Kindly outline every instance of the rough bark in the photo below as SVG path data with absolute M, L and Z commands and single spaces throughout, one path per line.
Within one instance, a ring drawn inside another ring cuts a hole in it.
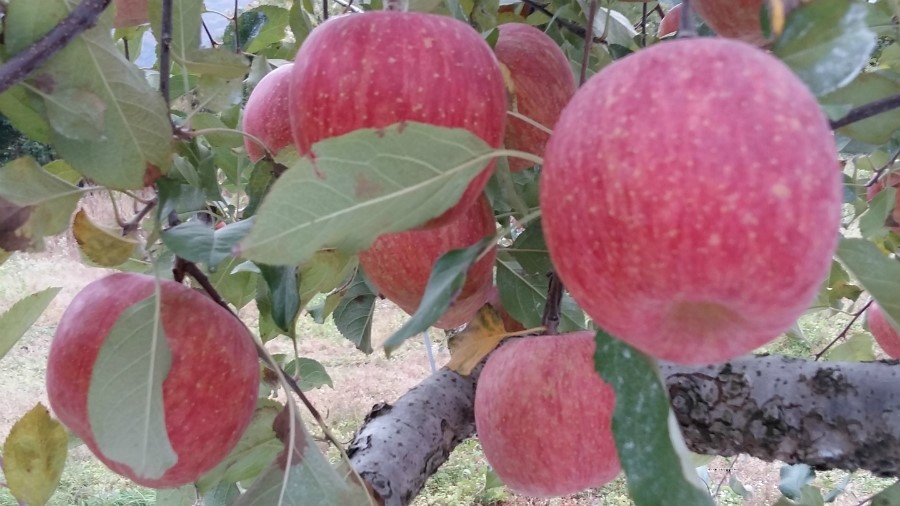
M 895 361 L 864 363 L 819 362 L 775 356 L 741 358 L 724 364 L 692 367 L 661 363 L 674 411 L 689 447 L 700 454 L 731 455 L 745 453 L 764 460 L 780 460 L 789 463 L 806 463 L 818 469 L 868 470 L 879 476 L 900 476 L 900 462 L 895 458 L 900 451 L 900 368 Z M 443 368 L 392 404 L 375 405 L 347 451 L 356 470 L 390 506 L 409 504 L 458 443 L 474 434 L 473 400 L 479 369 L 467 378 Z

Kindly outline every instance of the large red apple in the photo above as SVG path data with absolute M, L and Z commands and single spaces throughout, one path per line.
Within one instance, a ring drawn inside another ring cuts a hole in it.
M 760 46 L 764 45 L 769 41 L 763 36 L 760 20 L 763 0 L 695 0 L 690 4 L 696 12 L 716 34 L 723 37 L 740 39 L 751 44 Z
M 509 79 L 507 87 L 519 113 L 550 129 L 554 127 L 562 110 L 575 93 L 576 85 L 573 73 L 566 56 L 555 42 L 540 30 L 529 25 L 520 23 L 510 23 L 499 26 L 499 37 L 494 49 L 498 60 L 508 71 Z M 549 134 L 517 118 L 509 118 L 504 139 L 505 148 L 525 151 L 542 157 Z M 509 166 L 512 171 L 520 171 L 535 164 L 529 161 L 510 157 Z
M 265 143 L 274 156 L 281 149 L 293 143 L 290 118 L 287 113 L 288 109 L 291 75 L 293 64 L 288 63 L 265 75 L 257 84 L 249 96 L 244 109 L 242 124 L 244 132 L 253 135 Z M 244 137 L 245 149 L 251 161 L 255 162 L 261 159 L 265 154 L 264 150 L 250 138 Z
M 538 497 L 566 495 L 606 484 L 618 475 L 620 466 L 611 429 L 615 398 L 614 390 L 600 378 L 594 367 L 595 338 L 591 331 L 553 336 L 542 336 L 513 339 L 492 353 L 479 377 L 474 404 L 477 435 L 487 460 L 506 485 L 517 493 Z
M 370 248 L 359 254 L 360 264 L 370 280 L 384 296 L 409 314 L 413 314 L 420 305 L 433 265 L 441 255 L 451 250 L 471 246 L 485 237 L 496 233 L 496 225 L 491 208 L 486 198 L 481 196 L 477 202 L 448 224 L 434 228 L 401 232 L 381 235 Z M 449 309 L 433 326 L 449 330 L 469 322 L 487 301 L 493 287 L 493 266 L 496 256 L 496 249 L 489 252 L 469 269 L 463 288 Z
M 116 12 L 114 23 L 114 27 L 119 28 L 134 26 L 149 22 L 149 18 L 147 0 L 114 0 Z
M 679 28 L 683 8 L 683 4 L 679 3 L 670 9 L 661 20 L 658 27 L 657 36 L 659 37 L 663 37 L 677 32 Z
M 839 234 L 842 199 L 842 179 L 834 140 L 825 116 L 807 87 L 780 61 L 752 45 L 724 38 L 694 38 L 655 45 L 614 62 L 589 80 L 566 107 L 547 147 L 540 191 L 543 227 L 552 261 L 572 296 L 600 327 L 650 355 L 675 362 L 691 364 L 728 360 L 772 341 L 793 324 L 813 299 L 830 267 Z
M 382 128 L 399 122 L 410 121 L 467 129 L 494 147 L 499 147 L 503 138 L 506 110 L 504 80 L 493 52 L 478 32 L 466 24 L 449 17 L 420 13 L 389 11 L 377 11 L 331 19 L 316 28 L 305 41 L 296 55 L 291 87 L 290 111 L 294 140 L 301 154 L 308 154 L 315 142 L 363 128 Z M 492 161 L 468 186 L 458 204 L 440 216 L 428 222 L 429 227 L 446 224 L 476 201 L 495 167 Z
M 877 303 L 873 302 L 866 312 L 868 326 L 870 331 L 875 339 L 888 356 L 896 359 L 900 358 L 900 334 L 884 313 L 882 309 Z
M 171 367 L 163 383 L 163 400 L 166 429 L 171 446 L 178 458 L 176 463 L 157 479 L 139 477 L 130 466 L 107 457 L 98 446 L 88 413 L 88 394 L 96 361 L 101 348 L 120 316 L 136 304 L 152 296 L 155 290 L 155 280 L 147 275 L 118 273 L 91 283 L 76 296 L 60 320 L 49 354 L 47 386 L 50 405 L 60 421 L 85 442 L 95 455 L 114 471 L 142 485 L 155 488 L 177 487 L 194 481 L 218 464 L 236 444 L 250 421 L 255 408 L 258 389 L 259 368 L 251 335 L 238 320 L 203 294 L 173 281 L 161 280 L 160 320 L 171 352 Z M 141 418 L 141 413 L 134 413 L 136 424 Z M 116 381 L 115 377 L 97 381 Z

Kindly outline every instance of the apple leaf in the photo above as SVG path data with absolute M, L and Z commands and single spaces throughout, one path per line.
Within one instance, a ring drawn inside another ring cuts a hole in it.
M 801 495 L 801 490 L 811 482 L 815 477 L 815 472 L 807 465 L 802 463 L 793 465 L 783 465 L 780 470 L 780 476 L 779 491 L 786 497 L 793 499 L 799 499 Z
M 24 297 L 15 303 L 0 316 L 0 360 L 4 357 L 15 344 L 31 327 L 59 292 L 61 288 L 57 287 L 51 287 Z
M 333 317 L 336 327 L 343 336 L 354 344 L 357 349 L 367 354 L 372 353 L 371 336 L 375 301 L 377 297 L 368 286 L 363 273 L 359 271 L 351 284 L 344 290 L 341 300 L 333 310 Z
M 848 362 L 852 362 L 875 361 L 875 355 L 873 349 L 874 343 L 873 336 L 867 332 L 861 332 L 855 334 L 839 345 L 832 348 L 826 356 L 825 359 L 829 361 Z
M 317 23 L 315 15 L 311 13 L 315 12 L 310 0 L 292 1 L 289 13 L 289 25 L 292 33 L 299 46 L 311 32 Z
M 479 311 L 475 319 L 470 322 L 463 331 L 453 337 L 449 344 L 451 359 L 446 367 L 466 377 L 482 359 L 495 349 L 502 340 L 510 335 L 506 331 L 501 316 L 487 303 Z
M 508 253 L 498 253 L 496 281 L 503 307 L 513 319 L 522 323 L 525 327 L 532 328 L 542 325 L 541 319 L 543 308 L 546 304 L 549 279 L 546 274 L 534 274 L 526 272 Z M 562 303 L 560 325 L 560 332 L 569 332 L 585 328 L 584 315 L 569 295 L 565 293 Z
M 294 337 L 294 325 L 295 319 L 300 309 L 300 301 L 298 287 L 297 267 L 285 266 L 271 266 L 258 264 L 263 280 L 267 283 L 271 305 L 271 315 L 274 322 L 279 328 L 287 332 L 289 336 Z
M 817 0 L 794 10 L 788 17 L 783 32 L 771 48 L 807 85 L 815 95 L 820 96 L 846 85 L 856 77 L 868 62 L 870 54 L 876 43 L 875 34 L 867 27 L 867 8 L 863 4 L 841 0 Z
M 275 419 L 273 426 L 275 433 L 283 443 L 281 453 L 277 456 L 276 461 L 260 474 L 247 491 L 234 502 L 232 506 L 304 506 L 312 504 L 321 505 L 375 505 L 365 488 L 355 479 L 356 475 L 339 474 L 319 449 L 299 416 L 291 416 L 286 407 Z
M 111 16 L 103 15 L 94 27 L 80 34 L 31 76 L 29 83 L 46 96 L 77 89 L 80 95 L 91 94 L 104 106 L 102 122 L 95 118 L 91 123 L 102 123 L 104 135 L 85 138 L 73 132 L 72 125 L 83 123 L 78 110 L 70 111 L 76 117 L 62 118 L 66 110 L 58 109 L 52 124 L 56 126 L 51 133 L 52 145 L 75 169 L 98 183 L 120 189 L 136 189 L 144 186 L 144 176 L 149 164 L 165 172 L 170 162 L 172 130 L 166 105 L 160 94 L 149 85 L 142 71 L 124 58 L 112 39 Z M 11 54 L 21 51 L 46 33 L 79 3 L 74 0 L 47 0 L 40 2 L 13 0 L 7 13 L 4 36 Z M 52 97 L 44 100 L 53 102 Z
M 856 107 L 871 102 L 895 95 L 900 94 L 900 80 L 894 75 L 889 72 L 864 72 L 848 85 L 821 98 L 823 104 L 834 106 Z M 900 111 L 893 109 L 864 120 L 856 122 L 839 129 L 838 132 L 851 138 L 868 144 L 879 145 L 889 142 L 894 134 L 900 129 Z
M 70 140 L 102 141 L 106 134 L 105 115 L 107 105 L 100 97 L 88 90 L 75 88 L 63 88 L 44 96 L 48 119 L 55 132 Z
M 871 506 L 896 506 L 900 505 L 900 482 L 896 482 L 878 493 L 871 498 Z
M 262 5 L 241 13 L 237 24 L 240 32 L 239 37 L 242 50 L 247 53 L 256 53 L 270 45 L 283 41 L 289 22 L 289 10 L 272 5 Z M 229 24 L 226 28 L 223 38 L 223 45 L 233 51 L 235 47 L 235 24 Z
M 430 274 L 423 297 L 416 311 L 406 323 L 392 335 L 388 339 L 384 344 L 385 353 L 389 356 L 395 350 L 407 339 L 426 330 L 446 312 L 465 284 L 467 272 L 476 261 L 488 250 L 494 246 L 495 239 L 492 234 L 473 245 L 466 248 L 452 250 L 442 255 L 435 263 Z
M 323 324 L 328 316 L 331 315 L 338 306 L 342 300 L 342 294 L 339 292 L 328 294 L 322 302 L 313 306 L 308 306 L 307 311 L 316 323 Z
M 463 129 L 452 129 L 417 123 L 404 123 L 381 129 L 364 129 L 321 141 L 313 146 L 315 161 L 307 157 L 299 158 L 277 180 L 255 216 L 256 222 L 249 235 L 240 245 L 242 256 L 264 263 L 288 265 L 306 262 L 317 250 L 334 248 L 350 253 L 366 249 L 380 234 L 407 230 L 441 214 L 456 203 L 470 182 L 491 160 L 493 150 L 478 137 Z
M 334 385 L 324 366 L 319 362 L 310 358 L 300 357 L 286 364 L 285 371 L 292 376 L 298 379 L 298 384 L 300 388 L 304 392 L 322 387 L 326 385 L 333 389 Z
M 27 90 L 22 84 L 12 87 L 0 95 L 0 114 L 4 115 L 14 127 L 33 140 L 47 145 L 50 141 L 50 135 L 51 129 L 43 105 L 42 99 L 36 94 Z
M 223 483 L 236 483 L 255 477 L 274 461 L 275 457 L 281 452 L 283 445 L 276 437 L 272 427 L 276 416 L 282 411 L 283 406 L 275 401 L 267 399 L 260 399 L 249 425 L 233 450 L 212 470 L 204 475 L 197 484 L 199 491 L 204 494 L 215 489 L 216 485 Z
M 76 213 L 72 227 L 72 233 L 81 251 L 90 261 L 99 266 L 106 267 L 113 267 L 125 263 L 133 254 L 138 244 L 136 240 L 124 237 L 119 234 L 104 229 L 91 222 L 85 211 L 81 209 Z
M 63 160 L 59 159 L 48 163 L 43 167 L 46 172 L 72 185 L 76 185 L 83 180 L 82 179 L 81 175 L 76 171 L 66 162 Z
M 187 260 L 198 263 L 203 263 L 214 268 L 231 255 L 236 244 L 245 236 L 252 225 L 252 220 L 245 220 L 229 224 L 219 230 L 215 230 L 209 225 L 198 220 L 184 222 L 161 232 L 161 236 L 166 245 L 179 256 Z
M 633 26 L 632 22 L 620 12 L 602 6 L 597 8 L 594 19 L 593 28 L 593 33 L 598 37 L 602 37 L 610 43 L 629 48 L 634 46 L 633 38 L 637 36 L 637 32 Z M 578 3 L 586 19 L 589 15 L 590 3 L 586 0 L 578 0 Z
M 636 506 L 652 506 L 663 504 L 710 506 L 715 505 L 708 492 L 697 483 L 697 475 L 689 465 L 689 454 L 670 409 L 668 396 L 654 361 L 635 349 L 599 330 L 596 335 L 595 366 L 602 378 L 614 388 L 616 398 L 612 427 L 620 462 L 626 475 L 630 497 Z
M 200 48 L 201 24 L 201 15 L 204 10 L 204 3 L 194 0 L 172 0 L 171 5 L 173 22 L 171 29 L 170 53 L 174 61 L 180 63 L 187 60 L 189 52 Z M 162 0 L 147 0 L 147 9 L 153 35 L 159 45 L 162 35 Z
M 357 267 L 359 259 L 355 256 L 347 254 L 337 250 L 322 250 L 315 253 L 311 261 L 301 266 L 300 271 L 300 301 L 301 307 L 305 307 L 316 294 L 328 292 L 338 287 L 347 280 Z
M 245 261 L 234 257 L 229 257 L 219 264 L 215 270 L 209 273 L 209 279 L 212 285 L 225 301 L 233 305 L 238 309 L 242 308 L 255 298 L 257 281 L 259 273 L 236 268 Z
M 879 192 L 872 200 L 867 210 L 859 217 L 859 224 L 860 232 L 864 238 L 870 239 L 880 235 L 884 235 L 886 231 L 885 226 L 886 221 L 895 207 L 896 188 L 888 187 Z
M 171 445 L 166 428 L 162 386 L 171 366 L 172 357 L 160 318 L 160 299 L 157 293 L 127 308 L 120 316 L 101 346 L 92 372 L 88 393 L 88 416 L 98 448 L 109 459 L 127 465 L 139 476 L 146 479 L 158 479 L 179 460 Z
M 155 506 L 194 506 L 196 502 L 197 491 L 193 485 L 187 485 L 179 488 L 158 490 L 156 495 Z
M 837 258 L 850 274 L 854 276 L 865 290 L 869 292 L 895 326 L 900 322 L 900 263 L 887 257 L 872 243 L 863 239 L 853 238 L 842 238 L 837 249 Z
M 3 446 L 3 470 L 8 488 L 17 499 L 28 505 L 37 506 L 45 505 L 56 489 L 64 467 L 68 446 L 68 433 L 62 425 L 51 418 L 48 409 L 39 403 L 14 424 Z
M 222 483 L 202 495 L 202 506 L 230 506 L 241 494 L 241 490 L 236 483 Z

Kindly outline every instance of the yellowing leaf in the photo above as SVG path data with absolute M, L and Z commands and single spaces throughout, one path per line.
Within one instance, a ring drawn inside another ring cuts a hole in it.
M 86 257 L 99 266 L 108 267 L 118 266 L 129 259 L 137 246 L 137 241 L 115 234 L 103 229 L 91 222 L 82 208 L 76 213 L 72 228 L 73 234 L 82 252 Z
M 47 503 L 57 486 L 64 466 L 67 452 L 68 436 L 64 426 L 51 418 L 47 409 L 40 402 L 13 426 L 3 446 L 4 472 L 9 489 L 16 498 L 31 506 L 41 506 Z
M 451 360 L 446 367 L 462 375 L 469 375 L 477 364 L 486 356 L 497 347 L 500 342 L 507 337 L 529 334 L 542 329 L 530 329 L 518 332 L 506 332 L 502 319 L 490 304 L 485 304 L 479 311 L 475 318 L 468 324 L 466 328 L 451 340 L 450 344 Z

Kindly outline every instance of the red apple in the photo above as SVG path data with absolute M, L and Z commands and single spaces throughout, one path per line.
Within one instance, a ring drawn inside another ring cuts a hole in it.
M 469 207 L 463 214 L 441 227 L 381 235 L 369 249 L 359 254 L 360 264 L 371 282 L 383 295 L 409 314 L 413 314 L 420 305 L 433 265 L 441 255 L 453 249 L 465 248 L 496 232 L 496 225 L 491 208 L 486 198 L 481 196 L 475 205 Z M 435 327 L 446 329 L 454 328 L 469 322 L 487 301 L 493 286 L 493 266 L 497 251 L 493 249 L 471 267 L 462 290 L 447 312 L 435 323 Z
M 877 303 L 873 302 L 866 312 L 868 326 L 870 331 L 875 339 L 887 355 L 895 359 L 900 358 L 900 333 L 894 326 Z
M 877 180 L 873 185 L 869 186 L 866 190 L 867 201 L 871 202 L 876 195 L 886 187 L 892 187 L 898 190 L 895 196 L 895 206 L 891 213 L 891 220 L 895 223 L 900 225 L 900 172 L 894 172 Z M 900 226 L 891 227 L 889 228 L 900 235 Z
M 330 19 L 315 29 L 305 41 L 296 56 L 291 85 L 290 111 L 294 140 L 301 154 L 309 154 L 315 142 L 363 128 L 382 128 L 399 122 L 410 121 L 467 129 L 493 147 L 499 147 L 502 141 L 506 114 L 504 81 L 495 56 L 480 34 L 464 23 L 448 17 L 415 12 L 378 11 Z M 495 167 L 492 163 L 473 179 L 456 206 L 429 222 L 427 226 L 437 226 L 448 223 L 476 201 Z
M 512 339 L 491 354 L 478 379 L 474 404 L 477 435 L 487 460 L 504 483 L 515 492 L 529 496 L 546 497 L 565 495 L 606 484 L 618 475 L 620 466 L 611 429 L 615 398 L 614 390 L 601 379 L 594 366 L 594 333 L 585 331 L 570 334 Z
M 657 35 L 660 38 L 670 34 L 676 33 L 678 31 L 681 20 L 683 5 L 680 3 L 671 8 L 661 20 L 658 28 Z
M 155 488 L 177 487 L 193 482 L 220 462 L 235 445 L 250 421 L 255 409 L 258 389 L 259 367 L 251 335 L 238 320 L 203 294 L 173 281 L 161 280 L 161 322 L 171 353 L 171 366 L 163 385 L 163 400 L 167 433 L 171 445 L 178 457 L 177 463 L 156 479 L 141 478 L 129 466 L 106 457 L 97 444 L 88 413 L 88 393 L 96 359 L 109 333 L 121 315 L 135 304 L 150 297 L 155 292 L 155 279 L 147 275 L 116 273 L 91 283 L 77 295 L 62 316 L 50 348 L 47 372 L 47 386 L 50 405 L 60 421 L 85 442 L 95 455 L 114 471 L 144 486 Z
M 760 20 L 763 0 L 695 0 L 690 4 L 695 11 L 718 36 L 738 39 L 759 46 L 765 45 L 768 41 L 763 35 Z
M 842 178 L 835 145 L 827 119 L 807 87 L 779 60 L 752 45 L 724 38 L 694 38 L 655 45 L 614 62 L 587 81 L 564 111 L 547 147 L 540 191 L 543 227 L 551 259 L 572 296 L 600 327 L 654 357 L 687 364 L 729 360 L 772 341 L 793 324 L 811 302 L 829 270 L 839 235 L 842 200 Z
M 265 143 L 274 156 L 281 149 L 293 143 L 291 128 L 290 117 L 287 113 L 289 105 L 290 80 L 293 64 L 288 63 L 265 75 L 257 84 L 251 93 L 245 106 L 242 120 L 244 132 L 253 135 Z M 264 150 L 250 138 L 244 137 L 245 149 L 251 161 L 255 162 L 261 159 L 265 154 Z
M 114 28 L 121 28 L 139 25 L 149 22 L 149 18 L 147 0 L 114 0 L 116 11 L 114 22 Z
M 573 73 L 567 58 L 555 41 L 536 28 L 522 23 L 510 23 L 499 25 L 499 37 L 494 49 L 498 60 L 508 71 L 507 89 L 519 113 L 550 129 L 554 127 L 562 110 L 575 93 L 576 85 Z M 542 157 L 549 134 L 517 118 L 509 118 L 504 139 L 505 148 L 525 151 Z M 520 171 L 535 164 L 529 161 L 510 157 L 509 164 L 511 171 Z

